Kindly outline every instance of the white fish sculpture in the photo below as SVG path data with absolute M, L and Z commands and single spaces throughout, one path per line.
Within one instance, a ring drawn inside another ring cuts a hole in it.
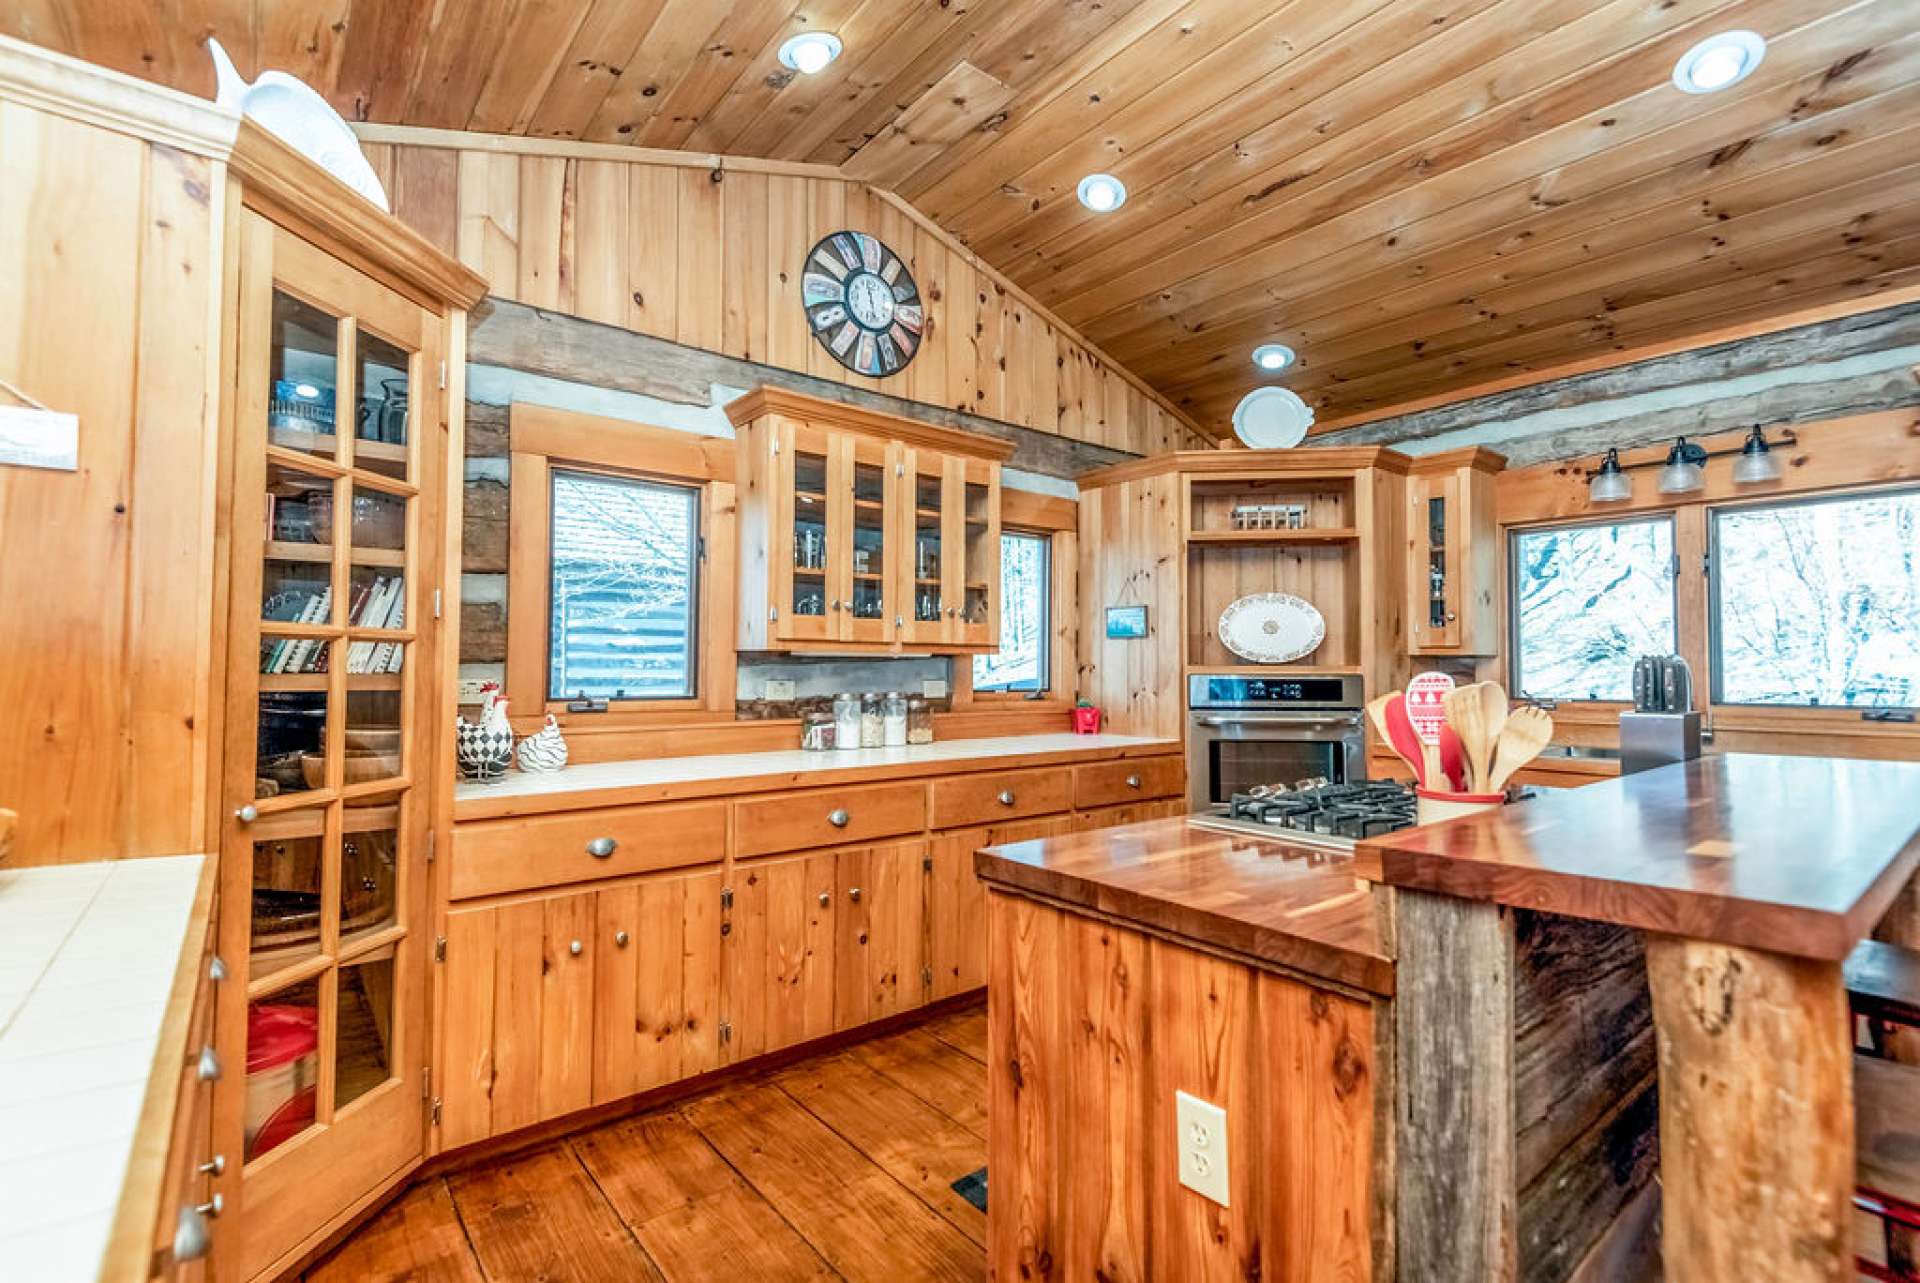
M 251 84 L 245 81 L 217 39 L 209 38 L 206 43 L 215 67 L 217 86 L 216 103 L 249 117 L 332 174 L 384 212 L 390 212 L 389 199 L 348 124 L 319 93 L 295 77 L 279 71 L 265 71 Z

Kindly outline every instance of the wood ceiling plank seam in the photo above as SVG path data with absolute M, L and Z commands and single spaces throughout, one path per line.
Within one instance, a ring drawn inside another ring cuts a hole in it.
M 1259 85 L 1284 78 L 1289 92 L 1300 93 L 1304 85 L 1320 86 L 1302 105 L 1318 100 L 1385 62 L 1407 55 L 1458 26 L 1435 23 L 1426 13 L 1367 0 L 1364 4 L 1309 11 L 1320 25 L 1308 27 L 1303 39 L 1294 6 L 1285 7 L 1199 58 L 1195 65 L 1160 83 L 1002 185 L 999 191 L 1030 192 L 1024 204 L 987 190 L 950 220 L 988 253 L 1012 252 L 1023 245 L 1027 217 L 1049 208 L 1076 224 L 1089 223 L 1078 206 L 1075 176 L 1091 169 L 1110 169 L 1127 182 L 1129 156 L 1185 129 L 1194 117 L 1244 121 L 1249 101 L 1259 101 Z M 1501 0 L 1453 0 L 1471 18 Z M 1237 157 L 1247 130 L 1243 125 L 1227 148 Z M 1291 53 L 1277 64 L 1257 55 L 1268 49 Z M 1387 30 L 1361 32 L 1377 22 Z M 1104 231 L 1111 220 L 1091 220 Z M 1323 72 L 1319 82 L 1310 77 L 1315 67 Z M 1242 78 L 1250 69 L 1257 72 L 1251 81 Z
M 1625 177 L 1617 170 L 1620 154 L 1604 154 L 1573 163 L 1550 176 L 1559 203 L 1517 200 L 1511 219 L 1487 225 L 1469 205 L 1396 230 L 1385 242 L 1351 247 L 1308 265 L 1299 263 L 1286 275 L 1287 292 L 1278 292 L 1271 277 L 1212 297 L 1207 311 L 1157 317 L 1128 331 L 1101 336 L 1120 359 L 1142 357 L 1149 350 L 1190 341 L 1191 332 L 1204 328 L 1218 343 L 1232 342 L 1234 324 L 1245 325 L 1249 335 L 1268 325 L 1273 310 L 1314 317 L 1311 300 L 1325 292 L 1368 298 L 1421 286 L 1430 281 L 1476 273 L 1527 248 L 1529 242 L 1550 246 L 1589 234 L 1610 221 L 1707 197 L 1711 192 L 1745 191 L 1749 185 L 1817 158 L 1834 156 L 1871 139 L 1855 137 L 1854 121 L 1871 124 L 1887 94 L 1911 90 L 1914 82 L 1896 58 L 1888 64 L 1861 63 L 1836 80 L 1822 73 L 1789 88 L 1794 107 L 1790 123 L 1766 130 L 1759 116 L 1772 108 L 1736 102 L 1715 117 L 1726 119 L 1731 134 L 1759 128 L 1740 144 L 1686 140 L 1688 154 L 1669 160 L 1679 147 L 1636 148 Z M 1364 262 L 1380 258 L 1396 260 L 1367 274 Z M 1389 273 L 1396 275 L 1390 290 L 1374 288 Z M 1232 310 L 1243 305 L 1247 320 L 1232 322 Z M 1487 196 L 1488 200 L 1513 197 L 1511 188 Z M 1522 185 L 1538 191 L 1544 180 L 1535 177 Z M 1826 101 L 1837 92 L 1862 97 Z
M 1623 353 L 1663 337 L 1711 332 L 1744 317 L 1797 310 L 1819 300 L 1892 294 L 1920 277 L 1920 237 L 1907 237 L 1884 248 L 1880 256 L 1892 264 L 1870 273 L 1848 272 L 1861 264 L 1851 251 L 1798 265 L 1795 274 L 1770 274 L 1734 290 L 1722 285 L 1663 298 L 1609 315 L 1603 322 L 1588 318 L 1533 332 L 1474 350 L 1475 361 L 1456 358 L 1447 369 L 1396 370 L 1383 377 L 1354 381 L 1340 387 L 1346 404 L 1361 406 L 1407 399 L 1407 391 L 1449 379 L 1464 386 L 1477 380 L 1468 376 L 1532 368 L 1536 363 L 1555 364 L 1566 351 L 1591 351 L 1597 344 Z
M 851 179 L 898 190 L 901 181 L 934 159 L 941 150 L 1001 113 L 1017 91 L 962 60 L 839 168 Z
M 1009 129 L 1013 122 L 1045 110 L 1062 95 L 1076 90 L 1086 77 L 1083 67 L 1103 68 L 1117 56 L 1176 14 L 1200 8 L 1207 0 L 1150 0 L 1137 6 L 1087 45 L 1079 60 L 1057 63 L 1040 79 L 1022 89 L 1019 101 L 1008 107 Z M 997 144 L 999 131 L 982 134 L 947 150 L 900 192 L 921 209 L 928 208 L 918 197 L 925 191 L 962 167 L 969 167 L 981 152 Z
M 896 32 L 912 24 L 937 25 L 955 20 L 934 0 L 916 0 L 904 6 L 897 0 L 862 0 L 838 31 L 846 48 L 841 57 L 820 73 L 809 75 L 784 71 L 777 81 L 766 82 L 771 94 L 725 143 L 730 151 L 760 155 L 773 155 L 789 134 L 817 112 L 831 112 L 836 102 L 852 91 L 849 86 L 868 72 L 864 69 L 887 50 Z
M 1328 356 L 1323 368 L 1350 382 L 1387 368 L 1444 357 L 1565 320 L 1599 316 L 1634 304 L 1637 294 L 1696 291 L 1714 283 L 1735 283 L 1746 275 L 1773 272 L 1792 265 L 1828 241 L 1854 249 L 1866 249 L 1920 231 L 1908 221 L 1917 215 L 1914 207 L 1880 208 L 1888 198 L 1920 199 L 1920 168 L 1913 168 L 1851 185 L 1851 192 L 1836 191 L 1815 228 L 1795 227 L 1791 232 L 1676 265 L 1668 257 L 1692 256 L 1692 237 L 1674 237 L 1655 254 L 1642 249 L 1625 251 L 1614 259 L 1640 254 L 1644 260 L 1636 266 L 1609 262 L 1595 271 L 1621 271 L 1598 288 L 1584 281 L 1578 289 L 1464 325 L 1451 325 L 1427 313 L 1406 318 L 1393 340 L 1357 339 L 1351 348 Z M 1304 396 L 1323 387 L 1329 373 L 1314 380 L 1289 380 L 1289 386 Z M 1194 390 L 1199 381 L 1167 385 L 1171 394 Z M 1824 196 L 1797 203 L 1826 205 Z M 1710 238 L 1714 233 L 1695 233 L 1695 238 Z
M 1088 322 L 1124 305 L 1128 297 L 1146 297 L 1283 241 L 1287 232 L 1322 223 L 1398 196 L 1411 203 L 1437 200 L 1434 192 L 1506 185 L 1484 177 L 1488 170 L 1539 173 L 1556 146 L 1569 153 L 1554 157 L 1559 162 L 1630 141 L 1636 133 L 1657 129 L 1674 92 L 1665 82 L 1674 49 L 1692 40 L 1697 27 L 1681 26 L 1611 56 L 1584 74 L 1562 76 L 1530 92 L 1379 157 L 1357 148 L 1361 162 L 1324 178 L 1307 170 L 1277 179 L 1267 170 L 1206 198 L 1179 221 L 1148 228 L 1125 243 L 1081 255 L 1052 273 L 1041 295 Z M 1208 219 L 1215 220 L 1199 240 L 1182 242 L 1182 266 L 1151 267 L 1171 236 L 1185 236 Z M 1822 0 L 1759 0 L 1770 11 L 1799 7 Z M 1778 83 L 1782 71 L 1772 57 L 1754 83 Z M 1623 100 L 1612 87 L 1623 81 L 1648 87 Z M 1130 260 L 1144 266 L 1130 271 L 1117 268 Z M 1331 156 L 1343 149 L 1327 143 Z
M 555 73 L 532 112 L 526 133 L 546 138 L 581 139 L 597 111 L 626 71 L 627 63 L 660 16 L 666 0 L 592 0 L 560 59 Z
M 405 0 L 353 0 L 347 14 L 347 28 L 331 101 L 342 116 L 351 121 L 401 120 L 425 62 L 433 5 Z
M 693 64 L 660 104 L 651 122 L 638 139 L 643 145 L 674 148 L 683 147 L 708 111 L 718 104 L 749 67 L 749 59 L 738 56 L 742 49 L 750 53 L 763 49 L 805 19 L 795 0 L 738 0 L 728 18 L 696 55 Z M 773 44 L 776 66 L 779 45 Z
M 161 21 L 157 6 L 136 0 L 123 0 L 109 5 L 68 5 L 64 26 L 72 38 L 76 53 L 86 60 L 132 76 L 166 81 L 175 73 L 176 49 Z M 0 29 L 7 34 L 27 38 L 16 26 L 14 16 L 9 14 Z
M 1454 257 L 1392 264 L 1324 291 L 1304 282 L 1297 297 L 1281 298 L 1269 294 L 1266 281 L 1253 284 L 1257 315 L 1222 326 L 1196 320 L 1198 332 L 1169 318 L 1107 341 L 1116 353 L 1138 365 L 1147 378 L 1153 368 L 1196 367 L 1230 354 L 1237 362 L 1247 345 L 1270 338 L 1291 344 L 1316 364 L 1322 360 L 1318 344 L 1329 328 L 1306 328 L 1311 320 L 1338 329 L 1332 318 L 1366 309 L 1386 312 L 1389 300 L 1451 296 L 1481 288 L 1487 279 L 1517 279 L 1525 268 L 1577 251 L 1574 260 L 1589 252 L 1586 242 L 1596 234 L 1624 228 L 1651 237 L 1670 232 L 1665 220 L 1685 211 L 1682 226 L 1696 222 L 1702 200 L 1778 179 L 1797 165 L 1819 161 L 1831 168 L 1858 147 L 1875 145 L 1873 137 L 1856 138 L 1849 128 L 1848 113 L 1899 119 L 1903 110 L 1920 109 L 1920 81 L 1759 136 L 1723 164 L 1715 164 L 1720 148 L 1558 209 L 1542 211 L 1438 247 Z M 1774 154 L 1803 137 L 1806 155 L 1782 155 L 1783 164 L 1772 164 Z M 1664 202 L 1636 208 L 1635 200 L 1672 184 Z M 1268 313 L 1282 310 L 1289 319 L 1278 327 Z M 1316 298 L 1329 300 L 1323 311 L 1312 311 Z M 1578 208 L 1579 221 L 1556 216 Z M 1338 280 L 1335 270 L 1323 268 L 1322 275 Z M 1832 143 L 1854 139 L 1838 149 Z
M 497 51 L 463 127 L 476 132 L 525 134 L 537 107 L 545 97 L 573 41 L 592 10 L 575 0 L 522 0 L 510 26 L 499 35 Z M 537 52 L 545 49 L 552 51 L 543 57 Z
M 1422 353 L 1439 347 L 1446 335 L 1470 315 L 1475 326 L 1521 311 L 1535 303 L 1557 301 L 1598 288 L 1611 289 L 1653 271 L 1668 272 L 1760 249 L 1773 240 L 1752 240 L 1783 220 L 1792 228 L 1780 237 L 1833 227 L 1835 215 L 1845 209 L 1849 221 L 1872 213 L 1877 202 L 1901 187 L 1894 174 L 1878 167 L 1866 176 L 1835 185 L 1831 176 L 1823 189 L 1720 219 L 1715 213 L 1701 213 L 1693 200 L 1670 202 L 1667 209 L 1693 228 L 1680 232 L 1649 215 L 1606 225 L 1609 238 L 1576 236 L 1528 248 L 1526 256 L 1574 242 L 1594 255 L 1551 270 L 1515 270 L 1511 284 L 1413 312 L 1401 311 L 1370 324 L 1309 330 L 1296 323 L 1264 331 L 1312 356 L 1312 370 L 1349 372 L 1340 362 L 1404 342 L 1419 342 Z M 1871 140 L 1875 166 L 1881 153 L 1893 158 L 1920 155 L 1920 127 L 1897 132 L 1900 142 Z M 1139 372 L 1150 380 L 1164 370 L 1192 364 L 1190 355 L 1169 353 L 1164 360 L 1141 362 Z M 1448 277 L 1421 288 L 1437 294 L 1452 293 L 1457 277 Z M 1198 377 L 1165 384 L 1171 394 L 1195 385 Z M 1379 301 L 1366 299 L 1349 311 L 1374 312 Z M 1288 379 L 1294 390 L 1313 385 L 1310 377 Z
M 456 128 L 466 121 L 491 64 L 497 32 L 508 27 L 520 0 L 435 0 L 436 8 L 424 46 L 424 54 L 403 115 L 408 122 L 433 127 Z M 456 8 L 461 14 L 458 22 L 447 21 Z
M 1304 256 L 1316 258 L 1348 244 L 1391 234 L 1406 225 L 1516 183 L 1501 170 L 1530 177 L 1586 157 L 1629 146 L 1672 125 L 1672 114 L 1659 88 L 1650 88 L 1624 101 L 1603 105 L 1509 145 L 1472 155 L 1466 162 L 1411 181 L 1394 179 L 1392 167 L 1406 168 L 1398 157 L 1385 158 L 1313 193 L 1212 233 L 1189 247 L 1194 266 L 1170 267 L 1149 263 L 1083 289 L 1061 304 L 1064 314 L 1098 331 L 1134 301 L 1182 286 L 1200 296 L 1220 285 L 1235 286 L 1294 269 L 1303 259 L 1302 244 L 1330 247 Z M 1876 10 L 1875 0 L 1866 0 L 1827 20 L 1815 21 L 1774 42 L 1777 53 L 1749 83 L 1756 86 L 1742 101 L 1781 91 L 1784 84 L 1843 58 L 1859 43 L 1843 19 Z M 1875 15 L 1882 34 L 1903 34 L 1893 5 L 1881 5 Z M 1773 0 L 1783 7 L 1803 0 Z
M 1061 48 L 1078 48 L 1124 19 L 1147 0 L 1010 0 L 995 6 L 978 6 L 963 35 L 951 48 L 935 45 L 922 50 L 887 83 L 849 108 L 830 135 L 819 140 L 805 158 L 832 163 L 842 162 L 882 128 L 886 122 L 945 75 L 955 60 L 964 58 L 999 81 L 1021 90 L 1043 78 L 1059 62 L 1052 51 Z
M 699 50 L 715 41 L 732 8 L 732 0 L 668 0 L 654 24 L 624 63 L 621 75 L 596 110 L 584 136 L 594 141 L 639 143 L 662 103 L 687 74 Z
M 336 104 L 339 73 L 349 32 L 350 0 L 256 0 L 257 70 L 273 69 L 294 76 Z
M 779 49 L 785 41 L 802 29 L 841 33 L 852 16 L 860 10 L 862 0 L 823 0 L 794 9 L 791 26 L 775 31 L 749 60 L 718 102 L 700 118 L 682 145 L 690 148 L 721 151 L 734 150 L 735 136 L 799 75 L 779 62 Z
M 1275 7 L 1270 0 L 1216 0 L 1208 4 L 1183 6 L 1121 52 L 1086 71 L 1044 105 L 1016 108 L 997 133 L 974 148 L 963 170 L 949 170 L 942 182 L 916 186 L 911 198 L 939 222 L 959 224 L 959 214 L 981 201 L 981 192 L 1000 192 L 999 205 L 1015 204 L 1028 185 L 1020 180 L 1037 171 L 1054 175 L 1057 184 L 1089 171 L 1092 161 L 1061 161 L 1057 169 L 1044 168 L 1068 145 L 1092 133 L 1110 135 L 1120 132 L 1120 118 L 1143 101 L 1180 94 L 1189 77 L 1250 33 L 1267 29 L 1284 20 L 1299 0 Z M 1241 91 L 1241 79 L 1216 77 L 1210 91 L 1225 97 Z M 1226 66 L 1255 74 L 1251 58 L 1228 56 Z

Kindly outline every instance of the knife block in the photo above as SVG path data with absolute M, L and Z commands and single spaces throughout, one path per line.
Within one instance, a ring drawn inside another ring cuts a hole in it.
M 1697 711 L 1677 713 L 1627 711 L 1620 714 L 1620 740 L 1621 774 L 1626 775 L 1697 758 L 1702 754 L 1701 714 Z

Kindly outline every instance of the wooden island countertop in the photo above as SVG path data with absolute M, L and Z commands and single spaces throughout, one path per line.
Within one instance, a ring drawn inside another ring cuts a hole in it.
M 1920 865 L 1920 763 L 1724 754 L 1566 790 L 1547 790 L 1523 803 L 1445 823 L 1400 831 L 1361 843 L 1353 871 L 1383 884 L 1827 961 L 1842 961 L 1870 931 Z
M 1259 966 L 1284 968 L 1386 997 L 1394 992 L 1394 969 L 1375 922 L 1372 888 L 1356 878 L 1352 859 L 1344 854 L 1258 837 L 1229 834 L 1173 818 L 1002 845 L 975 853 L 976 873 L 993 889 L 1011 891 Z

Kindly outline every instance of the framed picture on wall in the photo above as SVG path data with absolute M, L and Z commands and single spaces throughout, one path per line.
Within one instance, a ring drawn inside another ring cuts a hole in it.
M 1106 608 L 1106 636 L 1111 639 L 1144 639 L 1148 633 L 1148 607 L 1143 605 L 1115 606 Z

